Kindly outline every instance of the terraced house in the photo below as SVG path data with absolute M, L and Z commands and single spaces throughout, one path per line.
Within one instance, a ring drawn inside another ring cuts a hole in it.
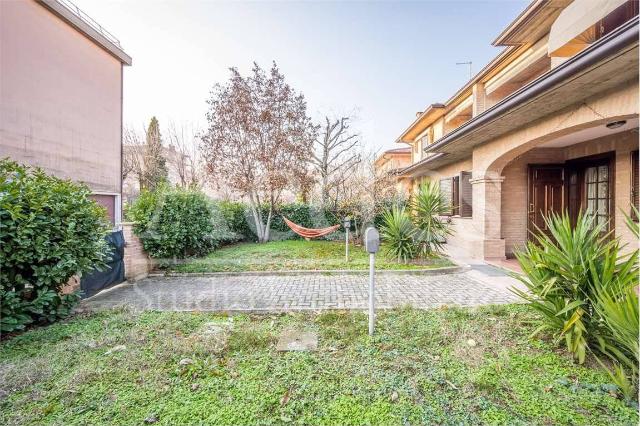
M 543 215 L 566 210 L 574 220 L 581 209 L 588 210 L 625 242 L 636 246 L 637 242 L 624 224 L 633 204 L 638 204 L 638 2 L 622 0 L 534 0 L 492 43 L 504 50 L 446 102 L 432 104 L 421 112 L 396 141 L 412 147 L 412 164 L 401 172 L 400 179 L 410 179 L 413 190 L 423 180 L 438 180 L 442 191 L 451 202 L 451 219 L 454 233 L 448 242 L 473 258 L 500 259 L 512 257 L 515 249 L 525 243 L 537 226 L 544 231 Z

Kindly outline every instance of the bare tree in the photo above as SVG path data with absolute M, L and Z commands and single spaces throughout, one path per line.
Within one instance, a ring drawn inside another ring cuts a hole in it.
M 349 131 L 349 117 L 342 117 L 335 120 L 325 116 L 325 123 L 321 132 L 314 145 L 315 151 L 312 156 L 312 164 L 319 177 L 321 200 L 322 205 L 327 207 L 331 200 L 335 209 L 340 196 L 340 191 L 344 184 L 353 174 L 356 166 L 361 160 L 361 155 L 357 149 L 359 144 L 359 135 Z
M 362 160 L 353 167 L 352 174 L 348 181 L 341 181 L 339 190 L 341 195 L 337 205 L 337 210 L 350 215 L 355 221 L 356 235 L 360 235 L 365 225 L 373 223 L 375 216 L 383 211 L 391 203 L 401 201 L 405 196 L 396 188 L 396 177 L 391 173 L 378 171 L 375 166 L 375 160 L 377 156 L 375 152 L 363 152 L 359 155 Z
M 137 182 L 138 190 L 142 189 L 144 185 L 144 178 L 145 174 L 144 163 L 144 144 L 143 140 L 133 128 L 129 127 L 125 127 L 123 131 L 123 151 L 122 174 L 122 178 L 124 182 L 130 182 L 134 180 Z
M 174 123 L 170 123 L 167 132 L 169 143 L 169 153 L 167 157 L 168 166 L 174 173 L 177 178 L 176 184 L 183 188 L 200 189 L 204 185 L 206 176 L 204 161 L 199 147 L 200 139 L 197 130 L 190 126 L 183 124 L 177 127 Z
M 284 190 L 291 187 L 296 180 L 296 176 L 304 172 L 310 156 L 317 130 L 307 115 L 306 104 L 303 95 L 297 93 L 286 83 L 275 62 L 267 74 L 255 62 L 251 75 L 244 77 L 235 68 L 231 68 L 231 78 L 225 85 L 215 85 L 208 102 L 210 106 L 207 116 L 209 127 L 202 139 L 202 148 L 208 173 L 219 179 L 224 179 L 229 186 L 247 197 L 259 242 L 269 241 L 271 223 L 275 208 Z M 266 218 L 262 209 L 263 205 L 266 209 Z

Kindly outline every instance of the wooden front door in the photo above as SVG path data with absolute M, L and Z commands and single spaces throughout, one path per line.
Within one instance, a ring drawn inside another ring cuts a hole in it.
M 565 206 L 565 170 L 563 165 L 548 165 L 540 166 L 530 165 L 529 170 L 528 207 L 528 233 L 530 239 L 538 229 L 546 233 L 547 229 L 544 218 L 554 212 L 560 214 L 563 210 Z

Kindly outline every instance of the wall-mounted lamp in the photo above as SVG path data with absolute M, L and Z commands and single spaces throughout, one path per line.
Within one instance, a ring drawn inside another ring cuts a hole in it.
M 606 127 L 609 129 L 616 129 L 621 127 L 625 125 L 628 122 L 625 120 L 621 120 L 617 121 L 614 121 L 606 124 Z

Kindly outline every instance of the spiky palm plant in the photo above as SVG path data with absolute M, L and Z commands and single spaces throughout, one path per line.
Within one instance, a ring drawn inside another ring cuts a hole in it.
M 441 251 L 447 236 L 451 234 L 449 224 L 441 218 L 452 208 L 446 202 L 439 188 L 437 182 L 427 182 L 420 185 L 411 202 L 415 224 L 418 229 L 417 238 L 422 255 L 429 256 L 436 252 Z
M 529 242 L 524 250 L 516 255 L 524 274 L 516 276 L 527 286 L 527 291 L 513 290 L 518 295 L 529 302 L 531 306 L 543 315 L 544 323 L 535 331 L 549 330 L 559 338 L 564 338 L 568 349 L 580 363 L 584 362 L 586 352 L 590 344 L 601 340 L 603 322 L 600 314 L 594 307 L 594 301 L 599 294 L 610 291 L 619 296 L 621 290 L 637 285 L 637 254 L 626 256 L 621 255 L 619 241 L 608 236 L 602 237 L 603 226 L 595 223 L 591 216 L 580 213 L 573 228 L 568 215 L 565 213 L 561 215 L 554 214 L 544 219 L 551 235 L 538 232 L 535 241 Z
M 601 320 L 601 326 L 597 338 L 599 351 L 609 357 L 615 363 L 612 369 L 602 364 L 616 384 L 622 389 L 624 394 L 629 398 L 633 396 L 638 385 L 639 357 L 640 346 L 638 339 L 640 332 L 640 314 L 638 292 L 638 249 L 621 259 L 616 259 L 615 266 L 610 264 L 606 270 L 610 272 L 597 277 L 598 283 L 595 287 L 590 299 L 595 312 Z M 632 220 L 631 216 L 626 216 L 626 224 L 636 237 L 640 239 L 640 231 L 637 221 Z M 638 210 L 633 205 L 631 213 L 638 217 Z
M 409 260 L 414 258 L 416 254 L 416 246 L 415 237 L 416 231 L 409 214 L 406 211 L 404 207 L 394 206 L 383 213 L 383 223 L 381 227 L 382 236 L 385 243 L 385 248 L 387 255 L 405 263 Z

